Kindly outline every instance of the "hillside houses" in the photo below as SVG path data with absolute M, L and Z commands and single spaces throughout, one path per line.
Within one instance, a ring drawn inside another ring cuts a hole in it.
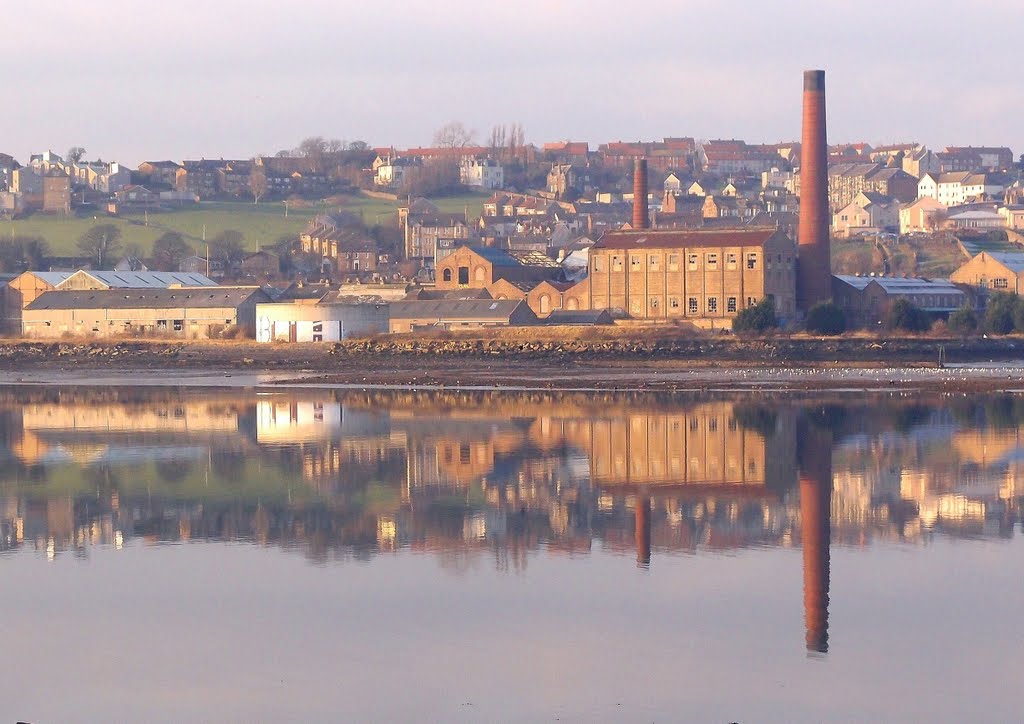
M 835 212 L 847 206 L 862 192 L 871 192 L 893 198 L 902 203 L 913 201 L 917 196 L 918 180 L 900 168 L 883 165 L 879 163 L 851 164 L 830 165 L 828 171 L 828 188 L 830 209 Z
M 833 214 L 832 233 L 838 237 L 847 237 L 857 234 L 896 230 L 899 223 L 900 204 L 894 199 L 874 192 L 861 191 L 848 205 Z
M 993 177 L 982 173 L 961 171 L 938 174 L 930 173 L 923 174 L 918 183 L 918 198 L 929 197 L 948 207 L 960 205 L 970 202 L 995 198 L 1004 193 L 1004 186 Z

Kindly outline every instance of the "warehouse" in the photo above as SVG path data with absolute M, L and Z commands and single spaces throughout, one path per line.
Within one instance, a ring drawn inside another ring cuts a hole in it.
M 429 329 L 442 330 L 465 330 L 489 327 L 518 326 L 537 324 L 538 319 L 525 300 L 451 300 L 393 302 L 390 306 L 390 331 L 395 334 Z
M 44 338 L 59 338 L 67 336 L 103 337 L 120 336 L 167 336 L 197 339 L 237 334 L 252 338 L 255 334 L 256 304 L 270 301 L 269 296 L 257 287 L 245 287 L 197 287 L 162 289 L 117 289 L 43 292 L 22 311 L 22 333 L 25 337 Z

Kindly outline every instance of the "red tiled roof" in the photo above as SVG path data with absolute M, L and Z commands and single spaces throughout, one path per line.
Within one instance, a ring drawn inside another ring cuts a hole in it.
M 758 246 L 762 245 L 779 232 L 774 226 L 765 228 L 716 230 L 712 231 L 672 229 L 668 230 L 609 231 L 592 248 L 599 249 L 668 248 L 703 247 L 727 247 Z

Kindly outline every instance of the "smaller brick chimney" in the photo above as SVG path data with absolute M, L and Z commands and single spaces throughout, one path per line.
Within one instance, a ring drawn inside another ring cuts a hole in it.
M 633 229 L 637 230 L 649 228 L 648 194 L 647 163 L 646 159 L 635 159 L 634 164 L 634 189 L 633 212 Z

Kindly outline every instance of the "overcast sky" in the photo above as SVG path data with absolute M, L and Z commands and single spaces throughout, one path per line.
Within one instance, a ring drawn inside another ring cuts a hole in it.
M 829 142 L 917 140 L 931 145 L 1005 145 L 1024 153 L 1024 93 L 1019 46 L 1024 10 L 1022 0 L 993 0 L 970 8 L 955 0 L 818 1 L 688 0 L 519 0 L 496 3 L 462 0 L 176 0 L 172 3 L 140 3 L 136 0 L 32 0 L 4 8 L 4 35 L 0 53 L 5 100 L 0 118 L 0 150 L 24 160 L 30 152 L 84 145 L 89 156 L 135 164 L 145 159 L 250 156 L 292 147 L 310 134 L 398 147 L 430 143 L 434 130 L 448 120 L 459 119 L 485 139 L 494 123 L 522 122 L 529 142 L 569 139 L 590 141 L 658 139 L 664 136 L 733 137 L 770 143 L 799 137 L 801 71 L 819 66 L 827 71 Z

